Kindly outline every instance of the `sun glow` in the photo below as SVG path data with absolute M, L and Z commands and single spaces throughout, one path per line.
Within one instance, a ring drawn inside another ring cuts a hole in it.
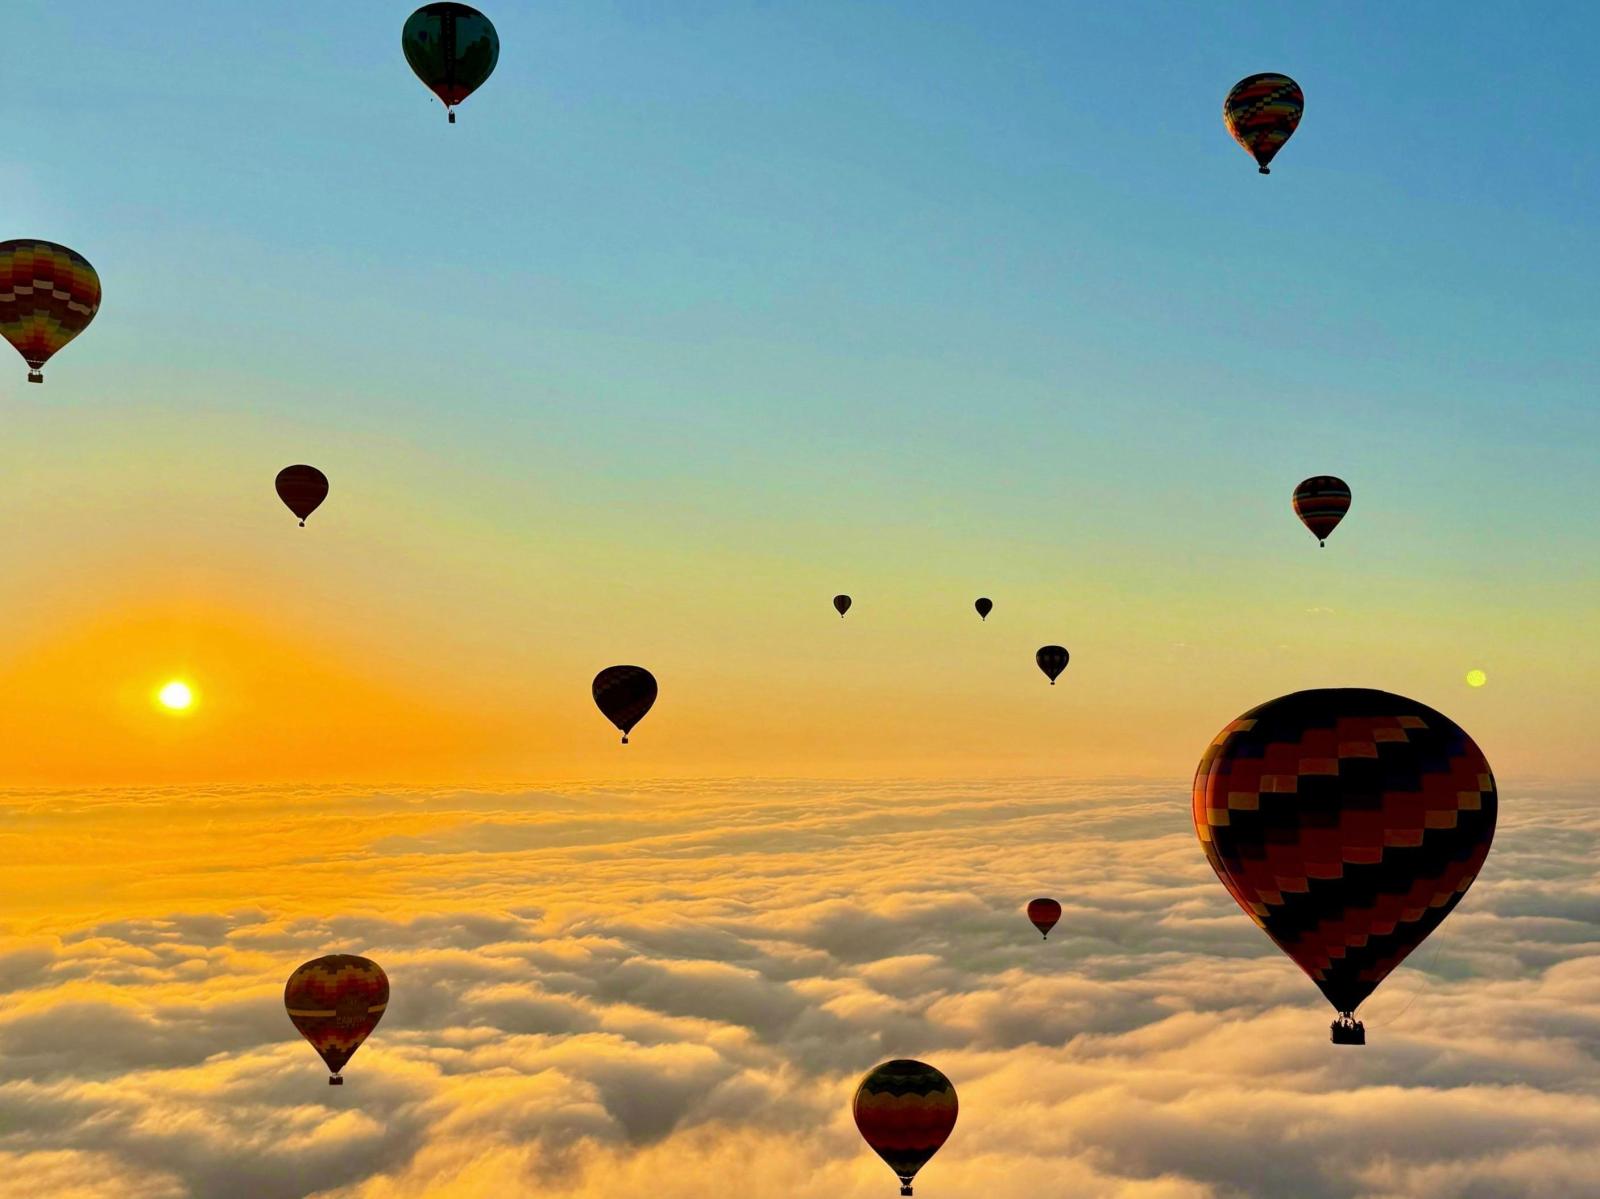
M 194 694 L 192 688 L 186 683 L 180 680 L 172 680 L 163 685 L 157 693 L 157 700 L 165 708 L 171 711 L 180 712 L 190 709 L 194 702 Z

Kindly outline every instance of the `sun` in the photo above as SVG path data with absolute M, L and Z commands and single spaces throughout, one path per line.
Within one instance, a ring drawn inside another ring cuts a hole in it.
M 180 680 L 171 680 L 160 687 L 156 695 L 157 700 L 162 707 L 173 712 L 183 712 L 189 710 L 195 702 L 195 695 L 190 685 Z
M 1484 686 L 1487 680 L 1486 673 L 1480 669 L 1473 669 L 1468 671 L 1466 676 L 1466 680 L 1469 686 L 1476 688 Z

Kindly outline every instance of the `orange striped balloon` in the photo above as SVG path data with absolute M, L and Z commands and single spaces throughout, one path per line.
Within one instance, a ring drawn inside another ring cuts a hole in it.
M 101 302 L 101 286 L 97 273 L 85 258 L 64 246 L 37 239 L 19 239 L 0 243 L 0 332 L 29 364 L 28 382 L 43 382 L 42 367 L 51 357 L 86 328 L 96 314 Z
M 870 1147 L 888 1164 L 901 1181 L 901 1196 L 912 1196 L 912 1179 L 945 1142 L 955 1126 L 959 1105 L 954 1087 L 940 1071 L 918 1060 L 898 1059 L 879 1064 L 862 1079 L 854 1097 L 853 1112 L 859 1131 Z
M 292 1023 L 323 1059 L 330 1072 L 329 1085 L 342 1085 L 341 1070 L 378 1024 L 389 1001 L 389 983 L 383 970 L 371 960 L 355 955 L 335 954 L 308 961 L 296 969 L 285 984 L 284 1004 Z

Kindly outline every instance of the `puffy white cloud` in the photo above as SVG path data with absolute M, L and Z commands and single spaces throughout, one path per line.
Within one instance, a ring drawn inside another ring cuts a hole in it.
M 56 830 L 53 853 L 93 843 L 99 822 L 141 821 L 162 887 L 131 870 L 106 901 L 66 925 L 49 907 L 20 911 L 0 950 L 0 1174 L 18 1193 L 89 1199 L 415 1199 L 495 1194 L 824 1197 L 892 1196 L 892 1177 L 857 1139 L 847 1107 L 857 1077 L 885 1056 L 923 1056 L 956 1081 L 963 1109 L 954 1138 L 918 1181 L 918 1194 L 1014 1199 L 1048 1193 L 1152 1199 L 1571 1196 L 1600 1193 L 1600 889 L 1591 878 L 1600 822 L 1581 793 L 1506 801 L 1499 843 L 1480 882 L 1432 941 L 1367 1004 L 1368 1047 L 1331 1047 L 1321 997 L 1229 901 L 1192 841 L 1186 795 L 1147 786 L 679 784 L 538 794 L 279 792 L 26 798 L 29 820 Z M 337 950 L 381 961 L 394 986 L 390 1011 L 335 1089 L 281 1012 L 282 981 L 300 961 Z M 1021 912 L 1037 893 L 1062 899 L 1062 923 L 1042 942 Z

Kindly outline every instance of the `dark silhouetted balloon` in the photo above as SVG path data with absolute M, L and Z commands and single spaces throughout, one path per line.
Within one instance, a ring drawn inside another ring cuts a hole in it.
M 993 603 L 988 597 L 983 597 L 976 600 L 974 606 L 981 619 L 986 620 L 987 615 L 993 610 Z
M 595 676 L 592 686 L 593 698 L 600 710 L 622 733 L 622 744 L 628 744 L 630 731 L 648 712 L 656 701 L 658 690 L 656 679 L 646 668 L 629 665 L 619 665 L 604 669 Z
M 1052 898 L 1042 897 L 1031 900 L 1027 906 L 1027 915 L 1029 920 L 1041 933 L 1046 940 L 1049 932 L 1061 918 L 1062 910 L 1060 903 Z
M 853 604 L 850 595 L 839 594 L 834 597 L 832 603 L 842 619 Z
M 302 464 L 287 466 L 277 474 L 275 481 L 275 488 L 280 499 L 300 521 L 300 525 L 304 526 L 307 518 L 319 507 L 326 498 L 329 490 L 329 483 L 325 475 L 317 468 Z
M 1350 506 L 1352 495 L 1349 487 L 1343 480 L 1332 476 L 1316 476 L 1302 481 L 1294 490 L 1292 502 L 1295 513 L 1322 545 L 1344 517 Z
M 366 958 L 336 953 L 306 962 L 293 972 L 285 985 L 284 1004 L 293 1025 L 320 1055 L 330 1072 L 329 1085 L 342 1085 L 341 1070 L 381 1020 L 389 998 L 389 983 L 382 969 Z
M 946 1141 L 957 1120 L 958 1100 L 951 1082 L 938 1070 L 917 1060 L 899 1059 L 883 1063 L 868 1073 L 859 1085 L 853 1101 L 854 1118 L 865 1141 L 901 1179 L 901 1196 L 911 1196 L 913 1178 Z
M 1250 75 L 1235 85 L 1226 98 L 1223 113 L 1228 132 L 1256 159 L 1260 174 L 1270 174 L 1268 165 L 1294 132 L 1303 114 L 1304 97 L 1299 85 L 1285 75 L 1272 73 Z
M 493 24 L 480 12 L 462 3 L 426 3 L 408 18 L 402 30 L 402 47 L 407 61 L 420 80 L 446 105 L 449 123 L 456 123 L 454 109 L 490 77 L 499 57 L 499 40 Z
M 1068 664 L 1070 657 L 1068 650 L 1058 645 L 1047 645 L 1036 651 L 1036 663 L 1049 679 L 1052 686 Z
M 96 314 L 101 302 L 101 285 L 96 272 L 87 260 L 69 248 L 36 238 L 0 242 L 0 332 L 29 365 L 28 382 L 42 383 L 42 367 L 51 357 L 86 328 Z
M 1207 748 L 1194 775 L 1192 813 L 1197 834 L 1211 866 L 1240 906 L 1316 984 L 1337 1012 L 1335 1041 L 1360 1044 L 1364 1035 L 1354 1010 L 1449 914 L 1477 876 L 1490 849 L 1497 816 L 1497 791 L 1490 767 L 1480 749 L 1464 731 L 1436 710 L 1397 695 L 1364 688 L 1300 691 L 1260 705 L 1227 725 Z

